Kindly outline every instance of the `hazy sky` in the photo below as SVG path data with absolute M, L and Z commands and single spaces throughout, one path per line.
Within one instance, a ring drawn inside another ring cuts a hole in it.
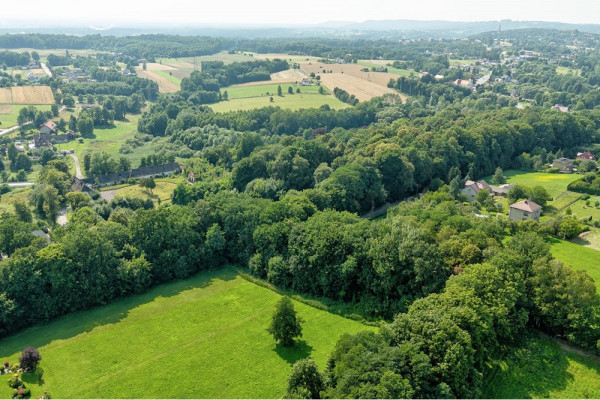
M 64 23 L 114 25 L 157 23 L 164 25 L 194 24 L 203 25 L 228 24 L 251 25 L 262 24 L 277 25 L 306 24 L 330 21 L 355 21 L 391 19 L 443 20 L 462 21 L 484 21 L 505 19 L 555 21 L 577 23 L 600 23 L 600 0 L 394 0 L 309 0 L 295 1 L 273 0 L 112 0 L 88 1 L 66 0 L 38 0 L 12 1 L 2 0 L 0 7 L 0 28 L 17 20 L 23 21 L 23 25 L 38 25 L 41 20 L 45 26 L 56 26 Z

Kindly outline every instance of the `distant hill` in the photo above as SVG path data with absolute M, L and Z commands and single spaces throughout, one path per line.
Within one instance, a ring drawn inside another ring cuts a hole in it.
M 106 28 L 65 26 L 61 27 L 37 27 L 33 26 L 25 27 L 1 28 L 0 33 L 39 33 L 81 35 L 100 34 L 98 35 L 126 36 L 153 33 L 231 37 L 258 38 L 286 37 L 290 38 L 313 37 L 328 37 L 374 39 L 453 39 L 462 38 L 486 32 L 496 31 L 500 29 L 504 32 L 511 30 L 536 28 L 541 29 L 572 30 L 600 34 L 600 24 L 573 24 L 557 22 L 531 21 L 515 21 L 511 20 L 470 22 L 446 21 L 385 20 L 357 22 L 333 21 L 314 25 L 273 27 L 275 26 L 237 27 L 225 26 L 221 27 L 194 25 L 173 27 L 165 26 L 111 27 Z M 11 26 L 3 23 L 0 17 L 0 26 Z

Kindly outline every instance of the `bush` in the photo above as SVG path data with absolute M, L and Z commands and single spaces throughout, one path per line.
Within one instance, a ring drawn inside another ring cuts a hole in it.
M 12 377 L 7 380 L 8 386 L 12 388 L 17 388 L 23 384 L 22 380 L 20 379 L 18 374 L 15 373 Z
M 36 348 L 30 347 L 26 347 L 23 351 L 21 355 L 19 360 L 22 367 L 24 371 L 29 372 L 35 371 L 40 360 L 41 360 L 41 356 L 39 352 Z

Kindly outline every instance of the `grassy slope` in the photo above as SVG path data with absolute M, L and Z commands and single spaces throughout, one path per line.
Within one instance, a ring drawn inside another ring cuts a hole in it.
M 292 363 L 301 358 L 312 356 L 323 369 L 329 353 L 342 333 L 373 329 L 356 322 L 295 302 L 296 311 L 305 319 L 303 341 L 293 349 L 279 348 L 266 331 L 278 294 L 242 279 L 231 268 L 200 274 L 193 278 L 157 287 L 145 294 L 122 299 L 109 305 L 62 318 L 48 325 L 35 327 L 0 342 L 0 359 L 16 362 L 21 348 L 30 345 L 40 348 L 44 385 L 30 384 L 34 397 L 47 390 L 56 398 L 280 398 L 284 393 L 286 382 Z M 9 395 L 8 385 L 2 384 L 0 388 L 0 397 Z
M 160 76 L 175 84 L 179 86 L 181 83 L 181 79 L 178 78 L 169 74 L 167 71 L 155 70 L 151 72 L 153 72 Z
M 8 105 L 4 104 L 0 106 L 0 123 L 0 130 L 8 128 L 17 125 L 17 119 L 20 110 L 24 107 L 28 107 L 30 105 L 24 105 L 16 104 Z M 44 111 L 50 110 L 50 105 L 34 105 L 36 109 Z M 6 112 L 8 108 L 12 108 L 10 112 Z
M 505 357 L 496 363 L 494 371 L 486 381 L 483 398 L 600 398 L 600 365 L 593 360 L 561 348 L 557 342 L 549 338 L 533 335 L 525 339 L 524 344 L 513 350 Z
M 553 256 L 566 264 L 570 265 L 575 269 L 584 270 L 593 278 L 596 283 L 596 287 L 600 290 L 600 252 L 596 250 L 574 243 L 564 240 L 560 240 L 552 237 L 549 241 L 551 245 L 551 251 Z
M 153 189 L 152 193 L 147 190 L 142 188 L 138 185 L 125 186 L 117 190 L 114 197 L 139 197 L 145 199 L 151 199 L 156 203 L 160 197 L 161 202 L 170 201 L 174 190 L 179 182 L 184 180 L 180 177 L 176 178 L 160 178 L 155 180 L 156 184 L 156 188 Z

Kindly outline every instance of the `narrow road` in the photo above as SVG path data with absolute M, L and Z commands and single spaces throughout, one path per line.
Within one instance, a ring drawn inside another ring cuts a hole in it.
M 18 188 L 31 186 L 35 184 L 35 182 L 15 182 L 11 183 L 8 183 L 8 186 L 12 188 Z
M 84 179 L 84 176 L 82 175 L 79 161 L 78 157 L 73 153 L 70 153 L 72 154 L 68 154 L 74 159 L 75 163 L 76 173 L 76 177 L 80 179 Z
M 20 128 L 19 124 L 15 126 L 2 130 L 0 130 L 0 136 L 14 131 Z M 23 126 L 28 125 L 32 123 L 32 121 L 31 121 L 24 123 Z
M 40 63 L 41 67 L 44 71 L 49 77 L 52 77 L 52 73 L 45 63 Z

